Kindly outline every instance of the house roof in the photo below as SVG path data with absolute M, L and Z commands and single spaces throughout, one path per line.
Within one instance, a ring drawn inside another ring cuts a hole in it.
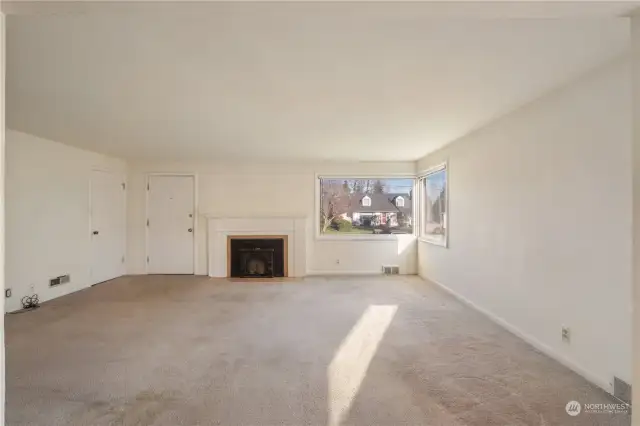
M 412 208 L 411 199 L 409 194 L 391 193 L 380 193 L 368 194 L 357 193 L 352 195 L 352 201 L 350 211 L 350 213 L 357 212 L 361 213 L 378 212 L 401 212 L 407 214 L 411 214 Z M 397 207 L 395 203 L 396 198 L 402 196 L 405 201 L 405 207 Z M 371 206 L 364 206 L 362 203 L 362 199 L 367 195 L 371 200 Z
M 412 208 L 411 194 L 405 193 L 375 193 L 371 194 L 361 193 L 354 193 L 346 195 L 341 195 L 339 203 L 346 213 L 350 214 L 355 212 L 360 213 L 373 213 L 377 212 L 384 213 L 396 213 L 401 212 L 411 216 Z M 402 196 L 405 200 L 405 207 L 397 207 L 395 203 L 396 198 Z M 362 200 L 366 196 L 371 197 L 371 206 L 362 206 Z M 329 207 L 329 203 L 330 197 L 323 197 L 323 207 L 326 211 Z

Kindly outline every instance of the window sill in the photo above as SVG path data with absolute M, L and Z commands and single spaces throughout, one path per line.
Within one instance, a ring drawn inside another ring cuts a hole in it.
M 386 241 L 397 241 L 399 237 L 403 238 L 407 238 L 416 239 L 416 236 L 412 234 L 389 234 L 375 235 L 316 235 L 315 239 L 319 241 Z
M 445 241 L 445 243 L 438 242 L 421 236 L 422 237 L 417 237 L 418 241 L 423 243 L 427 243 L 432 245 L 446 248 L 449 246 L 448 245 Z

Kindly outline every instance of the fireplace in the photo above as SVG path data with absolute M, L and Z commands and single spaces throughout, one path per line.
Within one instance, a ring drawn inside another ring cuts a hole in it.
M 275 238 L 284 240 L 284 277 L 304 277 L 307 273 L 307 235 L 310 229 L 308 219 L 304 216 L 281 216 L 235 217 L 221 216 L 214 214 L 203 214 L 207 219 L 207 268 L 209 277 L 223 278 L 231 276 L 231 254 L 230 239 L 244 238 L 249 239 Z
M 227 276 L 239 278 L 263 278 L 284 277 L 288 276 L 287 263 L 288 256 L 287 251 L 288 239 L 286 235 L 266 236 L 259 235 L 247 236 L 228 236 L 227 253 Z

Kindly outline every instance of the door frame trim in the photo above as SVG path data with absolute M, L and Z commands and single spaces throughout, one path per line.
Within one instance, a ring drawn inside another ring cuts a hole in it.
M 145 195 L 145 213 L 143 225 L 145 230 L 145 254 L 143 259 L 145 275 L 149 275 L 149 264 L 146 259 L 149 255 L 149 227 L 145 224 L 149 217 L 149 193 L 148 186 L 152 177 L 157 176 L 189 177 L 193 178 L 193 235 L 193 275 L 197 275 L 198 267 L 198 202 L 198 175 L 195 173 L 183 173 L 161 172 L 145 173 L 145 188 L 143 188 Z
M 120 270 L 122 276 L 126 275 L 128 270 L 128 225 L 127 227 L 128 198 L 127 194 L 128 189 L 127 174 L 121 170 L 117 170 L 103 167 L 92 167 L 90 170 L 88 189 L 89 195 L 88 200 L 89 224 L 87 232 L 88 232 L 89 244 L 90 250 L 93 250 L 92 241 L 92 235 L 94 222 L 93 215 L 93 173 L 96 172 L 108 173 L 120 178 L 125 187 L 122 192 L 123 200 L 123 211 L 122 213 L 124 221 L 124 241 L 123 254 L 125 261 Z M 91 252 L 90 270 L 89 273 L 90 282 L 89 286 L 90 286 L 100 283 L 95 280 L 93 273 L 93 252 Z

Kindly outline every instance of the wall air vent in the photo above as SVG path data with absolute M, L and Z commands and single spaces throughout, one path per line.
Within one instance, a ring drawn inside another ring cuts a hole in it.
M 70 275 L 64 275 L 54 278 L 50 279 L 50 287 L 52 287 L 71 282 L 70 281 Z
M 382 269 L 383 274 L 388 275 L 395 275 L 399 274 L 399 266 L 395 265 L 384 265 L 383 264 Z

